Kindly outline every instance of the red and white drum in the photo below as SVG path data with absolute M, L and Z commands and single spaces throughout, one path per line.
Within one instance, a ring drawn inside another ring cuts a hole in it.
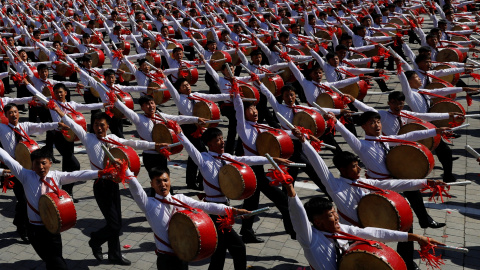
M 9 122 L 8 118 L 4 115 L 3 111 L 3 107 L 1 110 L 0 108 L 0 123 L 7 125 L 9 124 Z
M 404 125 L 399 129 L 398 134 L 399 135 L 414 131 L 423 130 L 434 129 L 437 127 L 436 126 L 428 122 L 421 121 L 416 121 L 414 122 L 408 123 Z M 436 148 L 439 144 L 441 140 L 441 136 L 442 135 L 438 134 L 434 137 L 432 137 L 424 139 L 417 141 L 417 142 L 422 144 L 428 148 L 431 151 L 435 150 Z
M 57 73 L 57 75 L 64 77 L 68 77 L 72 76 L 75 72 L 75 71 L 74 67 L 65 64 L 59 61 L 54 61 L 52 64 L 54 64 L 54 66 L 52 65 L 52 69 L 54 69 Z
M 174 213 L 169 224 L 168 235 L 171 246 L 174 252 L 180 260 L 189 262 L 202 260 L 211 256 L 215 251 L 217 244 L 217 235 L 215 226 L 211 218 L 207 214 L 200 210 L 195 209 L 193 210 L 185 210 Z
M 222 166 L 219 172 L 219 185 L 222 192 L 227 198 L 234 200 L 239 200 L 246 199 L 253 195 L 256 189 L 257 181 L 254 173 L 250 166 L 243 164 L 235 163 L 233 162 Z
M 407 232 L 409 231 L 413 224 L 413 213 L 409 203 L 405 198 L 396 192 L 389 190 L 385 190 L 382 192 L 371 192 L 360 199 L 357 210 L 359 220 L 362 227 L 374 227 Z
M 459 81 L 460 77 L 460 73 L 454 73 L 456 74 L 447 75 L 439 78 L 452 84 L 453 85 L 454 85 Z M 447 63 L 443 63 L 443 64 L 435 66 L 433 69 L 434 70 L 440 70 L 452 68 L 455 68 L 455 66 L 451 64 Z M 432 80 L 435 82 L 436 82 L 436 80 Z
M 170 38 L 174 38 L 175 36 L 175 31 L 173 27 L 171 26 L 167 26 L 168 28 L 168 35 Z
M 197 32 L 193 32 L 193 35 L 192 33 L 193 38 L 195 38 L 202 47 L 205 47 L 207 43 L 207 38 L 203 33 Z
M 170 93 L 169 91 L 161 90 L 149 90 L 151 89 L 147 90 L 147 95 L 149 95 L 153 96 L 156 105 L 162 104 L 168 101 L 171 97 Z M 155 81 L 153 81 L 147 86 L 150 87 L 161 89 L 165 89 L 167 88 L 165 85 L 163 80 L 159 80 Z
M 465 115 L 466 112 L 463 106 L 459 103 L 455 101 L 451 100 L 442 100 L 432 105 L 429 110 L 430 113 L 442 113 L 457 112 L 463 114 L 461 115 Z M 431 123 L 438 127 L 451 127 L 451 123 L 450 125 L 451 120 L 449 119 L 442 119 L 444 120 L 439 120 L 431 121 Z M 455 118 L 455 120 L 456 124 L 461 125 L 465 120 L 466 119 L 461 119 Z
M 242 84 L 239 85 L 240 90 L 243 95 L 244 98 L 254 98 L 258 101 L 254 102 L 255 105 L 258 104 L 259 100 L 260 100 L 260 96 L 259 92 L 257 88 L 251 85 L 242 83 Z
M 386 159 L 386 165 L 388 170 L 393 177 L 399 179 L 425 179 L 433 169 L 435 161 L 431 152 L 425 145 L 418 143 L 413 144 L 401 144 L 392 148 L 388 153 Z
M 104 64 L 105 58 L 105 56 L 102 50 L 94 48 L 91 48 L 88 53 L 89 54 L 90 54 L 92 61 L 92 66 L 95 67 L 100 67 Z
M 33 140 L 25 141 L 27 140 L 23 141 L 20 141 L 17 145 L 15 149 L 15 158 L 25 169 L 29 169 L 30 170 L 32 168 L 31 153 L 39 148 L 38 144 L 34 141 Z
M 213 31 L 208 31 L 206 36 L 207 38 L 207 40 L 215 40 L 214 36 L 212 32 Z M 215 33 L 220 40 L 221 35 L 221 31 L 219 30 L 215 30 Z
M 184 78 L 188 81 L 190 85 L 194 85 L 198 80 L 199 75 L 198 72 L 197 68 L 192 65 L 185 63 L 187 66 L 187 68 L 179 68 L 178 77 L 179 78 Z
M 232 63 L 232 58 L 230 54 L 224 51 L 218 50 L 214 52 L 211 57 L 210 64 L 215 71 L 220 71 L 223 64 L 226 63 Z
M 174 131 L 168 128 L 166 125 L 162 124 L 155 124 L 152 130 L 152 140 L 157 143 L 166 143 L 170 144 L 177 143 L 179 142 L 178 138 Z M 171 153 L 174 154 L 180 153 L 183 149 L 183 145 L 179 145 L 172 148 L 170 150 Z
M 126 72 L 121 75 L 124 81 L 131 81 L 135 80 L 135 75 L 131 74 L 129 69 L 125 63 L 121 63 L 118 69 L 125 71 Z
M 353 96 L 355 98 L 361 100 L 365 97 L 369 88 L 368 87 L 368 83 L 363 80 L 361 80 L 356 83 L 354 83 L 339 89 L 342 93 L 349 94 Z
M 276 96 L 280 96 L 281 94 L 281 89 L 284 85 L 284 82 L 281 76 L 277 75 L 273 75 L 275 76 L 265 76 L 261 81 L 267 89 L 269 89 L 272 94 Z
M 40 197 L 39 202 L 39 209 L 40 216 L 45 227 L 50 233 L 54 234 L 58 234 L 71 228 L 75 226 L 77 219 L 77 215 L 73 200 L 68 193 L 60 189 L 58 194 L 54 192 L 50 192 L 45 194 Z
M 126 41 L 122 41 L 120 47 L 119 45 L 119 49 L 123 50 L 122 51 L 122 54 L 125 55 L 129 55 L 131 49 L 131 45 L 130 43 Z
M 449 48 L 444 48 L 438 52 L 436 59 L 436 61 L 441 62 L 462 62 L 466 59 L 465 58 L 464 54 L 458 49 L 453 47 L 447 47 Z
M 53 87 L 54 86 L 49 85 L 45 85 L 42 89 L 42 94 L 47 97 L 51 97 L 54 96 Z
M 160 68 L 162 63 L 161 55 L 153 52 L 151 52 L 147 54 L 145 58 L 146 58 L 148 62 L 157 68 Z
M 183 45 L 173 40 L 169 40 L 169 42 L 166 48 L 168 49 L 166 50 L 170 50 L 179 47 L 177 48 L 182 48 L 180 49 L 184 50 Z
M 117 92 L 116 95 L 118 100 L 126 105 L 129 109 L 133 110 L 134 108 L 134 104 L 132 96 L 128 93 L 124 92 Z M 125 118 L 124 114 L 119 110 L 115 107 L 112 110 L 113 113 L 115 118 Z
M 300 126 L 304 128 L 309 129 L 315 137 L 319 137 L 323 135 L 327 127 L 326 123 L 322 115 L 316 111 L 312 110 L 307 110 L 309 111 L 300 111 L 296 113 L 295 114 L 293 118 L 292 124 L 296 126 Z
M 5 88 L 2 80 L 0 80 L 0 97 L 4 97 L 5 92 Z
M 71 118 L 72 118 L 73 121 L 78 124 L 86 131 L 86 128 L 87 126 L 85 118 L 83 114 L 77 111 L 75 113 L 71 112 L 67 113 L 67 116 Z M 65 140 L 70 142 L 79 141 L 79 139 L 75 134 L 72 129 L 68 129 L 66 132 L 66 135 L 64 132 L 63 136 L 65 139 Z
M 341 96 L 338 94 L 334 92 L 326 92 L 319 94 L 319 95 L 316 100 L 316 102 L 320 107 L 340 109 L 343 109 L 345 106 Z
M 193 107 L 192 115 L 198 117 L 207 119 L 212 120 L 216 120 L 220 119 L 220 111 L 216 103 L 211 101 L 205 100 L 197 100 Z M 213 123 L 209 124 L 203 124 L 202 127 L 206 127 L 206 128 L 219 126 L 218 125 L 218 123 Z
M 380 242 L 375 242 L 375 244 L 371 245 L 361 241 L 357 241 L 351 245 L 341 259 L 338 268 L 340 270 L 359 270 L 364 269 L 387 270 L 407 270 L 405 262 L 397 252 L 388 246 Z
M 292 156 L 294 148 L 292 140 L 286 132 L 280 129 L 276 129 L 272 128 L 272 129 L 264 131 L 258 135 L 256 142 L 257 153 L 261 156 L 263 156 L 268 153 L 270 156 L 275 157 L 288 158 Z
M 141 167 L 140 159 L 138 155 L 135 150 L 131 147 L 127 146 L 117 146 L 113 148 L 108 149 L 110 150 L 109 151 L 115 159 L 124 160 L 126 160 L 129 168 L 134 174 L 136 176 L 138 175 Z M 104 158 L 104 165 L 106 164 L 109 159 L 106 155 Z M 118 183 L 122 182 L 122 179 L 113 179 L 114 182 Z

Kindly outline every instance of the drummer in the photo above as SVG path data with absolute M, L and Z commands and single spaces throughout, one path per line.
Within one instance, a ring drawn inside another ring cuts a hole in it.
M 188 263 L 179 259 L 173 252 L 168 237 L 168 233 L 169 223 L 172 216 L 176 211 L 185 210 L 180 207 L 169 205 L 169 202 L 175 202 L 173 198 L 182 202 L 194 208 L 200 209 L 214 217 L 217 215 L 225 215 L 227 209 L 232 209 L 234 215 L 250 213 L 251 212 L 243 209 L 238 209 L 219 203 L 198 201 L 182 194 L 171 195 L 170 190 L 171 185 L 170 176 L 170 172 L 168 168 L 155 168 L 149 172 L 150 184 L 151 188 L 155 190 L 155 197 L 148 197 L 142 186 L 129 170 L 126 176 L 130 176 L 130 180 L 128 183 L 130 191 L 135 201 L 141 210 L 145 213 L 148 222 L 154 234 L 157 258 L 157 270 L 184 270 L 188 269 Z M 220 241 L 217 250 L 221 248 Z
M 23 188 L 28 206 L 28 210 L 26 204 L 24 207 L 28 212 L 28 238 L 38 256 L 44 261 L 48 270 L 68 269 L 62 254 L 62 243 L 61 234 L 52 234 L 46 229 L 42 220 L 39 214 L 39 201 L 41 196 L 46 193 L 55 191 L 54 188 L 61 188 L 62 185 L 69 184 L 74 182 L 91 180 L 98 176 L 99 170 L 88 170 L 69 172 L 50 171 L 52 164 L 52 153 L 45 148 L 38 149 L 31 153 L 32 166 L 32 170 L 26 169 L 15 160 L 16 159 L 0 147 L 0 160 L 10 169 L 12 174 L 18 179 L 19 187 L 23 183 Z
M 293 225 L 296 232 L 298 241 L 304 250 L 305 256 L 310 265 L 313 269 L 336 270 L 340 261 L 341 256 L 346 252 L 349 246 L 348 241 L 344 240 L 330 238 L 329 236 L 338 234 L 338 232 L 343 232 L 370 240 L 390 242 L 402 242 L 413 241 L 417 242 L 422 246 L 430 244 L 439 245 L 443 244 L 431 238 L 411 233 L 403 232 L 371 227 L 365 228 L 339 223 L 339 217 L 335 208 L 330 200 L 318 197 L 312 198 L 303 206 L 292 184 L 285 186 L 288 193 L 288 197 L 289 211 L 293 221 Z

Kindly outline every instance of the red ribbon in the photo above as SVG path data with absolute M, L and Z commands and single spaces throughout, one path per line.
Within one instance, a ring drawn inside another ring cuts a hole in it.
M 167 123 L 165 123 L 168 128 L 173 130 L 176 134 L 177 133 L 181 132 L 181 128 L 179 124 L 175 121 L 171 120 L 167 120 Z
M 379 74 L 379 76 L 384 78 L 384 80 L 389 80 L 390 78 L 390 76 L 383 74 Z
M 423 246 L 421 246 L 421 250 L 419 250 L 420 258 L 429 266 L 433 269 L 437 268 L 440 269 L 440 265 L 444 265 L 445 264 L 440 254 L 439 256 L 435 256 L 435 245 L 434 245 L 430 243 L 430 239 L 428 239 L 428 244 Z M 432 253 L 429 253 L 430 250 L 432 250 Z
M 104 176 L 114 176 L 114 178 L 122 179 L 121 180 L 121 181 L 125 189 L 125 183 L 129 183 L 127 182 L 133 177 L 125 175 L 127 170 L 128 170 L 128 162 L 125 160 L 120 160 L 118 165 L 116 162 L 112 163 L 108 160 L 107 159 L 107 163 L 104 168 L 104 169 L 98 172 L 98 177 L 99 179 Z
M 450 186 L 444 187 L 446 186 L 435 184 L 432 186 L 428 185 L 424 185 L 424 187 L 425 188 L 421 189 L 421 192 L 427 191 L 431 191 L 432 193 L 429 199 L 429 201 L 433 201 L 432 200 L 436 203 L 436 202 L 439 196 L 443 204 L 444 202 L 443 195 L 448 198 L 452 198 L 452 196 L 447 192 L 450 190 Z
M 300 126 L 296 126 L 297 129 L 306 136 L 307 139 L 310 139 L 310 135 L 313 135 L 313 132 L 311 130 Z
M 287 61 L 291 61 L 291 57 L 289 56 L 287 52 L 281 52 L 280 51 L 279 56 Z
M 403 62 L 401 61 L 399 61 L 397 66 L 397 70 L 395 71 L 397 71 L 397 75 L 398 75 L 403 71 L 402 68 Z
M 250 73 L 251 78 L 248 80 L 252 82 L 259 80 L 259 76 L 255 73 L 251 72 L 253 73 Z
M 179 69 L 179 73 L 178 74 L 180 78 L 186 78 L 189 74 L 187 70 L 183 69 Z
M 331 119 L 328 119 L 326 125 L 327 123 L 327 127 L 329 131 L 325 134 L 333 133 L 334 136 L 335 134 L 335 122 L 333 118 L 329 118 Z
M 287 171 L 288 168 L 284 165 L 279 165 L 279 166 L 282 171 L 280 171 L 276 169 L 269 169 L 267 173 L 266 172 L 266 176 L 272 178 L 270 179 L 274 180 L 269 183 L 272 186 L 276 186 L 280 184 L 290 184 L 294 181 L 292 176 L 289 175 Z
M 50 110 L 54 110 L 56 106 L 55 105 L 55 101 L 52 99 L 51 98 L 47 104 L 47 108 Z
M 24 81 L 23 80 L 27 77 L 27 74 L 20 75 L 20 73 L 17 73 L 12 75 L 12 79 L 15 83 L 20 84 Z
M 473 101 L 472 97 L 468 94 L 466 96 L 467 105 L 470 106 L 472 105 Z
M 118 58 L 119 60 L 123 58 L 123 54 L 121 50 L 112 50 L 113 58 Z
M 170 161 L 170 156 L 172 153 L 170 151 L 169 152 L 167 148 L 162 148 L 164 149 L 160 149 L 159 153 L 161 154 Z
M 310 141 L 310 143 L 312 146 L 316 151 L 317 152 L 319 152 L 323 149 L 321 149 L 323 141 Z
M 474 80 L 475 81 L 477 81 L 477 83 L 480 79 L 480 74 L 472 73 L 470 73 L 470 74 Z
M 7 189 L 12 189 L 14 186 L 14 182 L 9 180 L 15 176 L 11 175 L 9 176 L 4 176 L 3 187 L 3 193 L 6 193 L 7 191 Z
M 219 215 L 216 222 L 220 224 L 219 227 L 223 234 L 224 230 L 228 230 L 229 233 L 232 229 L 232 227 L 235 223 L 234 219 L 233 210 L 232 208 L 226 208 L 225 210 L 226 214 L 224 217 L 220 216 Z
M 195 132 L 191 133 L 191 136 L 194 138 L 200 138 L 202 136 L 203 132 L 206 128 L 199 126 L 197 126 L 197 130 L 196 128 Z

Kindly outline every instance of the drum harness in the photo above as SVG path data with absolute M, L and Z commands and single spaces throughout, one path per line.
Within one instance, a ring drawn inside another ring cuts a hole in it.
M 216 195 L 210 196 L 211 195 L 206 195 L 206 198 L 218 198 L 225 197 L 225 196 L 219 187 L 218 187 L 214 185 L 210 182 L 204 178 L 203 179 L 204 183 L 209 187 L 221 193 L 220 195 Z M 244 166 L 246 165 L 233 159 L 222 155 L 216 156 L 214 156 L 212 155 L 213 158 L 220 160 L 222 166 L 227 165 L 226 161 L 228 161 L 232 163 L 234 163 Z M 229 203 L 229 199 L 227 197 L 227 201 L 225 202 L 228 206 Z
M 41 191 L 42 195 L 46 193 L 47 187 L 51 189 L 59 198 L 63 198 L 60 195 L 59 190 L 60 190 L 58 186 L 52 177 L 40 177 L 41 185 Z M 33 212 L 40 216 L 40 212 L 36 209 L 31 204 L 27 199 L 27 205 L 30 207 Z M 43 221 L 35 221 L 29 220 L 30 223 L 35 224 L 43 224 Z M 53 184 L 53 186 L 49 184 L 46 180 L 47 179 L 51 179 L 51 181 Z M 42 191 L 46 190 L 45 191 L 45 192 Z
M 249 124 L 256 129 L 257 133 L 258 134 L 263 133 L 259 130 L 261 129 L 265 129 L 268 131 L 272 131 L 278 134 L 279 133 L 283 130 L 279 129 L 278 129 L 265 125 L 256 123 L 254 124 Z M 250 147 L 243 142 L 242 143 L 245 149 L 252 153 L 256 155 L 259 155 L 258 151 L 255 150 Z

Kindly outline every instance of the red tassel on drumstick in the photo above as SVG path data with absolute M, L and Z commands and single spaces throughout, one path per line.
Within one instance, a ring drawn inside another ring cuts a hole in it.
M 440 269 L 440 265 L 445 265 L 444 261 L 441 257 L 441 255 L 437 256 L 435 256 L 435 247 L 437 246 L 430 243 L 430 239 L 428 237 L 428 244 L 423 246 L 421 246 L 421 250 L 419 250 L 420 257 L 422 261 L 424 261 L 426 264 L 434 269 L 436 268 Z M 428 252 L 432 249 L 432 253 Z
M 14 186 L 14 182 L 9 180 L 15 176 L 11 175 L 5 175 L 5 171 L 10 171 L 8 170 L 4 170 L 4 174 L 3 189 L 3 193 L 6 193 L 7 191 L 7 189 L 12 189 Z
M 279 166 L 268 153 L 264 155 L 274 167 L 274 169 L 269 169 L 267 174 L 266 172 L 266 176 L 271 178 L 272 180 L 269 184 L 272 186 L 276 186 L 282 184 L 290 184 L 294 181 L 293 177 L 288 174 L 286 166 L 282 165 Z

